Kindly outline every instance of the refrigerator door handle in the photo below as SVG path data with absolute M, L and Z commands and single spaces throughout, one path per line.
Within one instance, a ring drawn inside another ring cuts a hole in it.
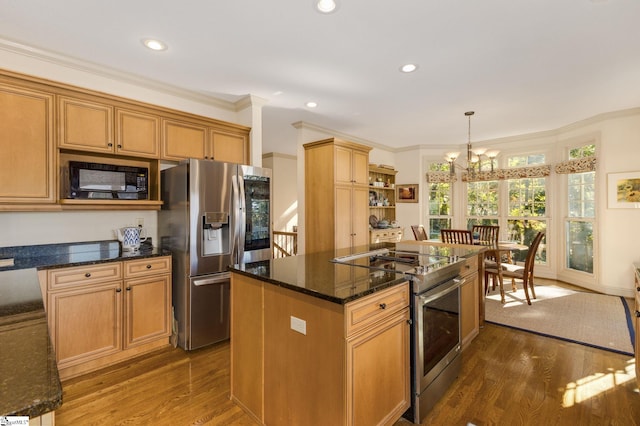
M 194 280 L 193 282 L 194 286 L 202 286 L 220 283 L 221 282 L 228 281 L 230 278 L 230 273 L 226 272 L 228 273 L 225 273 L 219 274 L 214 277 L 210 277 L 201 279 Z
M 243 236 L 240 232 L 241 228 L 241 224 L 240 222 L 241 216 L 240 212 L 242 207 L 240 199 L 239 178 L 236 172 L 232 177 L 232 206 L 233 224 L 234 230 L 233 228 L 234 237 L 231 242 L 232 248 L 231 247 L 232 263 L 240 263 L 240 254 L 239 249 L 240 242 Z
M 244 172 L 242 166 L 238 166 L 237 185 L 238 190 L 236 194 L 238 198 L 237 221 L 237 231 L 238 239 L 237 237 L 238 251 L 237 262 L 242 264 L 244 256 L 246 225 L 246 214 L 245 195 Z

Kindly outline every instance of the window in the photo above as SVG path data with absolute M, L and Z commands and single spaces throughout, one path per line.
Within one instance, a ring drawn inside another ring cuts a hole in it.
M 445 182 L 428 182 L 428 234 L 429 238 L 439 238 L 440 234 L 440 229 L 446 229 L 451 228 L 452 204 L 452 182 L 447 181 Z M 432 163 L 429 167 L 430 172 L 450 172 L 450 167 L 448 163 Z
M 545 232 L 547 228 L 547 216 L 546 193 L 547 177 L 526 177 L 524 178 L 510 179 L 506 180 L 508 196 L 507 229 L 507 238 L 530 246 L 538 232 Z M 539 166 L 545 163 L 545 154 L 511 156 L 506 160 L 510 168 L 520 167 Z M 546 245 L 541 243 L 536 259 L 536 263 L 546 263 Z M 526 251 L 514 253 L 513 258 L 517 261 L 524 261 L 527 255 Z
M 498 225 L 499 213 L 498 194 L 499 184 L 497 180 L 492 181 L 488 181 L 468 182 L 467 187 L 467 226 L 470 230 L 473 225 Z
M 567 180 L 567 217 L 565 221 L 566 255 L 565 266 L 570 269 L 591 274 L 593 273 L 593 249 L 594 245 L 593 236 L 595 217 L 595 170 L 569 174 Z M 569 160 L 575 160 L 595 155 L 595 145 L 591 144 L 569 150 Z
M 518 242 L 525 245 L 530 245 L 538 231 L 546 231 L 548 219 L 547 214 L 547 177 L 548 173 L 541 175 L 540 166 L 545 166 L 545 155 L 538 153 L 523 155 L 515 155 L 504 159 L 509 168 L 499 171 L 498 180 L 467 182 L 467 225 L 469 229 L 474 225 L 497 225 L 501 227 L 500 238 Z M 537 263 L 546 263 L 546 245 L 543 240 L 536 258 Z M 525 261 L 527 251 L 513 253 L 513 260 L 518 261 Z M 507 169 L 530 167 L 524 171 L 512 172 Z

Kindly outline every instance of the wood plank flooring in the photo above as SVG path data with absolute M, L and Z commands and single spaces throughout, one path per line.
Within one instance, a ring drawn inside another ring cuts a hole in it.
M 426 425 L 593 425 L 640 425 L 640 394 L 635 383 L 634 360 L 630 357 L 494 325 L 488 323 L 463 354 L 463 365 L 461 374 L 441 400 L 421 424 Z M 192 352 L 171 348 L 63 382 L 63 405 L 56 413 L 56 426 L 104 425 L 254 425 L 252 419 L 228 399 L 229 385 L 229 342 L 225 342 Z M 400 419 L 395 426 L 407 426 L 409 422 Z

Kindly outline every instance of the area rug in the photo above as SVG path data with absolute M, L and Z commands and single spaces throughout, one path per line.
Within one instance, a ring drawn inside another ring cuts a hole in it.
M 542 335 L 627 355 L 633 356 L 634 352 L 633 344 L 635 337 L 629 308 L 623 297 L 576 291 L 560 287 L 543 285 L 535 287 L 537 299 L 531 299 L 533 305 L 528 305 L 521 286 L 516 292 L 511 292 L 511 283 L 505 282 L 505 305 L 501 304 L 499 290 L 491 291 L 486 299 L 485 318 L 488 322 Z

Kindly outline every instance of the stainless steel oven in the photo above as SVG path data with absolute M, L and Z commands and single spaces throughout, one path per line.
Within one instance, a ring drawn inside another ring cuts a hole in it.
M 415 423 L 420 423 L 428 411 L 430 411 L 459 373 L 461 364 L 460 315 L 460 286 L 465 281 L 457 276 L 423 292 L 413 294 L 413 318 L 415 322 L 413 329 L 412 343 L 413 373 L 412 393 L 414 399 L 409 417 Z

